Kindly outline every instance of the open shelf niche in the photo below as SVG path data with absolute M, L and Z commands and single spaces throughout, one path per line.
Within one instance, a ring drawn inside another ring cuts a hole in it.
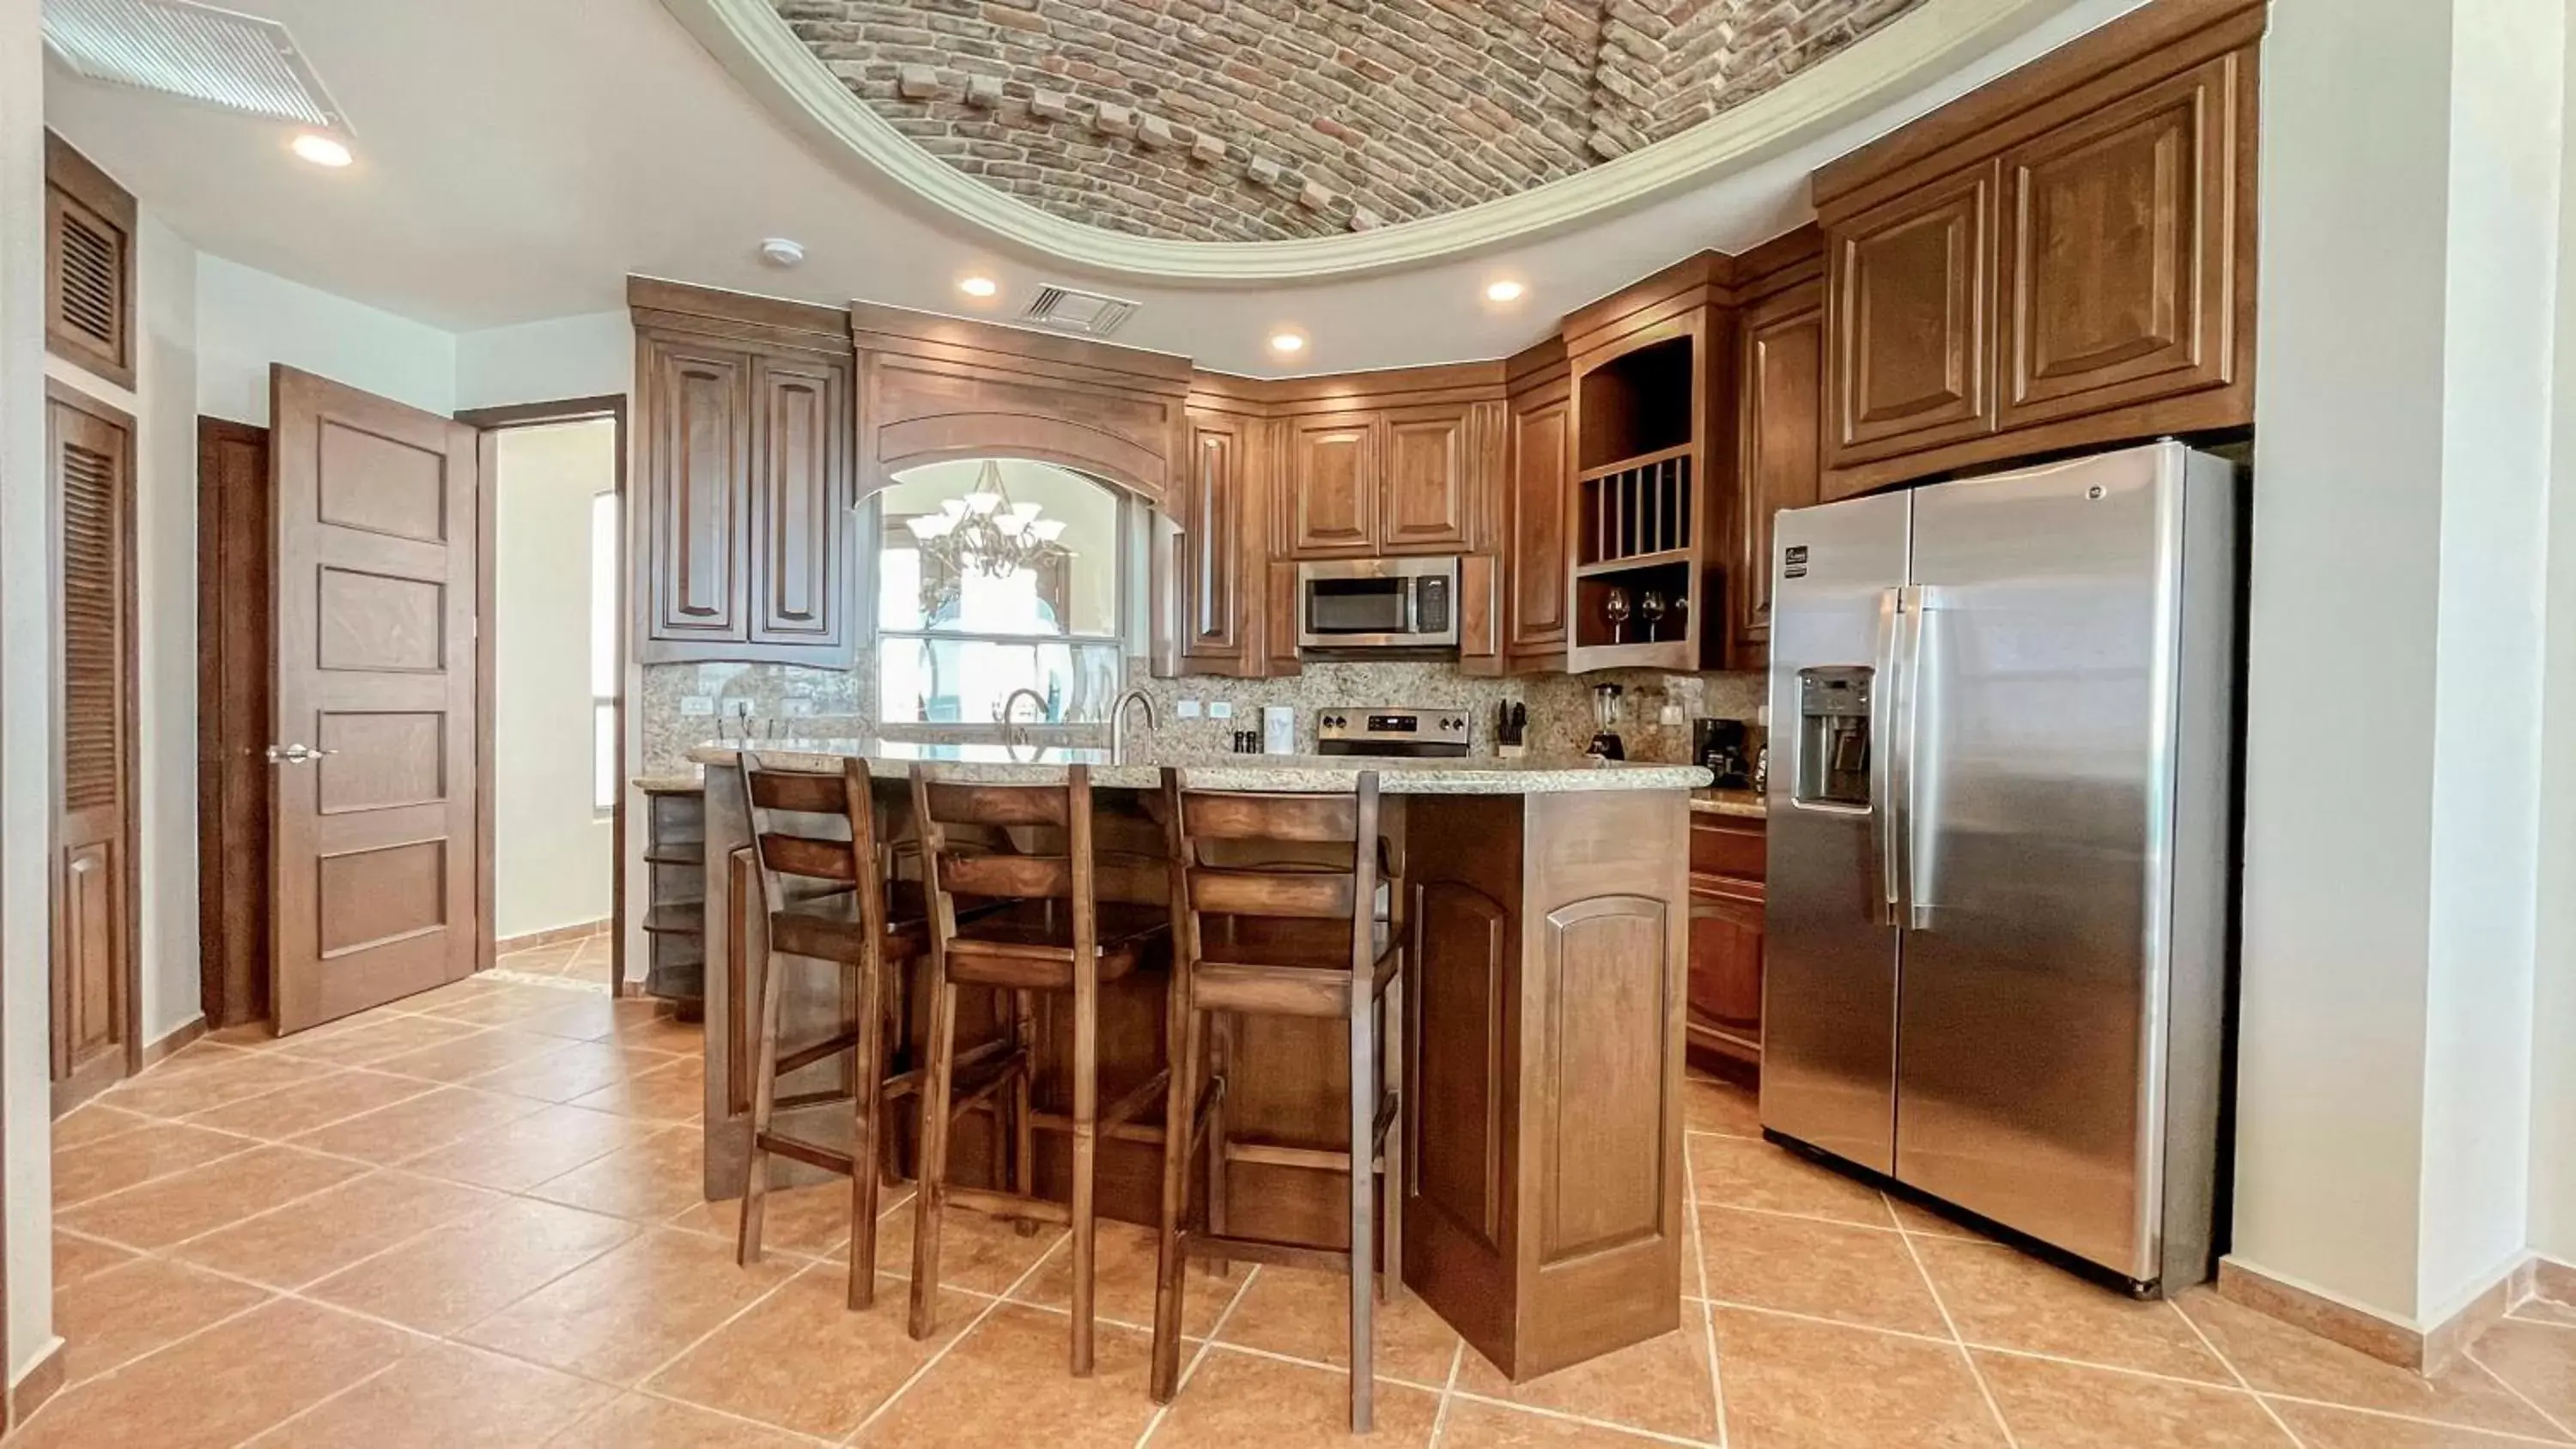
M 1715 514 L 1708 506 L 1707 460 L 1714 455 L 1708 399 L 1719 357 L 1720 314 L 1706 305 L 1691 305 L 1598 345 L 1576 361 L 1576 484 L 1570 505 L 1572 631 L 1568 662 L 1571 672 L 1616 668 L 1694 670 L 1717 665 L 1701 642 L 1725 635 L 1717 586 Z

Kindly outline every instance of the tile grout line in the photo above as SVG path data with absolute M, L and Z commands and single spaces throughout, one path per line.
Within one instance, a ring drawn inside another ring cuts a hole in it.
M 1899 1236 L 1943 1319 L 1955 1347 L 2002 1434 L 2009 1449 L 2019 1449 L 2018 1441 L 1982 1371 L 1977 1364 L 1946 1305 L 1912 1236 L 1901 1232 Z M 1881 1192 L 1881 1204 L 1886 1207 L 1886 1196 Z M 1893 1208 L 1889 1208 L 1890 1216 L 1894 1218 Z
M 2228 1372 L 2241 1388 L 2254 1396 L 2257 1403 L 2296 1449 L 2305 1449 L 2304 1442 L 2270 1402 L 2254 1391 L 2250 1382 L 2234 1362 L 2182 1308 L 2178 1302 L 2169 1297 L 2164 1300 L 2167 1307 L 2188 1327 L 2199 1342 Z
M 1727 1449 L 1729 1432 L 1713 1309 L 1708 1302 L 1710 1296 L 1705 1233 L 1694 1163 L 1690 1149 L 1689 1134 L 1685 1131 L 1683 1146 L 1684 1185 L 1692 1238 L 1692 1249 L 1698 1284 L 1705 1354 L 1717 1431 L 1715 1442 L 1719 1449 Z
M 1440 1396 L 1426 1449 L 1440 1449 L 1456 1393 L 1456 1386 L 1463 1363 L 1465 1342 L 1462 1336 L 1453 1349 L 1453 1357 Z
M 1691 1438 L 1620 1422 L 1588 1416 L 1543 1405 L 1502 1400 L 1467 1389 L 1458 1389 L 1454 1397 L 1467 1402 L 1558 1422 L 1569 1423 L 1696 1449 L 1708 1449 L 1711 1441 Z
M 1248 1265 L 1245 1273 L 1187 1363 L 1182 1365 L 1176 1379 L 1172 1403 L 1156 1404 L 1133 1449 L 1143 1449 L 1165 1421 L 1171 1409 L 1215 1344 L 1262 1270 L 1261 1265 Z M 1182 1268 L 1185 1278 L 1188 1266 L 1185 1254 Z
M 1278 1351 L 1246 1345 L 1217 1342 L 1212 1339 L 1205 1341 L 1207 1347 L 1237 1355 L 1314 1370 L 1349 1378 L 1352 1372 L 1349 1367 Z M 1442 1386 L 1385 1373 L 1374 1373 L 1373 1378 L 1376 1382 L 1436 1395 L 1443 1393 Z M 1481 1401 L 1500 1403 L 1505 1401 L 1490 1400 L 1466 1390 L 1458 1390 L 1460 1396 Z
M 2488 1365 L 2471 1348 L 2463 1350 L 2462 1357 L 2477 1368 L 2514 1398 L 2537 1414 L 2564 1438 L 2572 1443 L 2576 1443 L 2576 1431 L 2572 1431 L 2567 1423 L 2532 1399 L 2519 1388 Z
M 835 1442 L 845 1445 L 854 1443 L 873 1423 L 880 1419 L 967 1337 L 1016 1293 L 1027 1281 L 1071 1243 L 1071 1234 L 1068 1230 L 1060 1235 L 997 1295 L 990 1299 L 968 1320 L 850 1430 Z M 945 1284 L 934 1284 L 930 1291 L 933 1302 L 946 1290 Z

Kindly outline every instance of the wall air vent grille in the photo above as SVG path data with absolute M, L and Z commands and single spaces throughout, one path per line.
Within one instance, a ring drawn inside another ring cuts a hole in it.
M 240 113 L 349 133 L 345 119 L 282 24 L 185 0 L 43 0 L 43 30 L 48 49 L 70 70 L 89 79 L 154 91 Z
M 1050 329 L 1101 338 L 1113 333 L 1131 317 L 1138 307 L 1135 302 L 1051 284 L 1042 287 L 1022 316 L 1024 321 Z

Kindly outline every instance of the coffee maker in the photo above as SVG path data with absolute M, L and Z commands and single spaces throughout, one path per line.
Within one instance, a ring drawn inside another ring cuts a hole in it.
M 1692 762 L 1710 770 L 1714 776 L 1714 787 L 1724 789 L 1749 789 L 1753 787 L 1750 730 L 1744 720 L 1702 718 L 1692 721 Z

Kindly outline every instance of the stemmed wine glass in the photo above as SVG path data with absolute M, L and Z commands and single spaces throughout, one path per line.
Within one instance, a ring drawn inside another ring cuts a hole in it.
M 1624 589 L 1613 587 L 1608 590 L 1603 601 L 1603 612 L 1611 626 L 1613 635 L 1612 644 L 1616 645 L 1624 642 L 1622 635 L 1623 627 L 1631 612 L 1629 599 Z
M 1657 637 L 1657 625 L 1666 613 L 1666 600 L 1660 591 L 1650 589 L 1643 592 L 1637 604 L 1637 615 L 1641 622 L 1647 642 L 1654 642 Z

